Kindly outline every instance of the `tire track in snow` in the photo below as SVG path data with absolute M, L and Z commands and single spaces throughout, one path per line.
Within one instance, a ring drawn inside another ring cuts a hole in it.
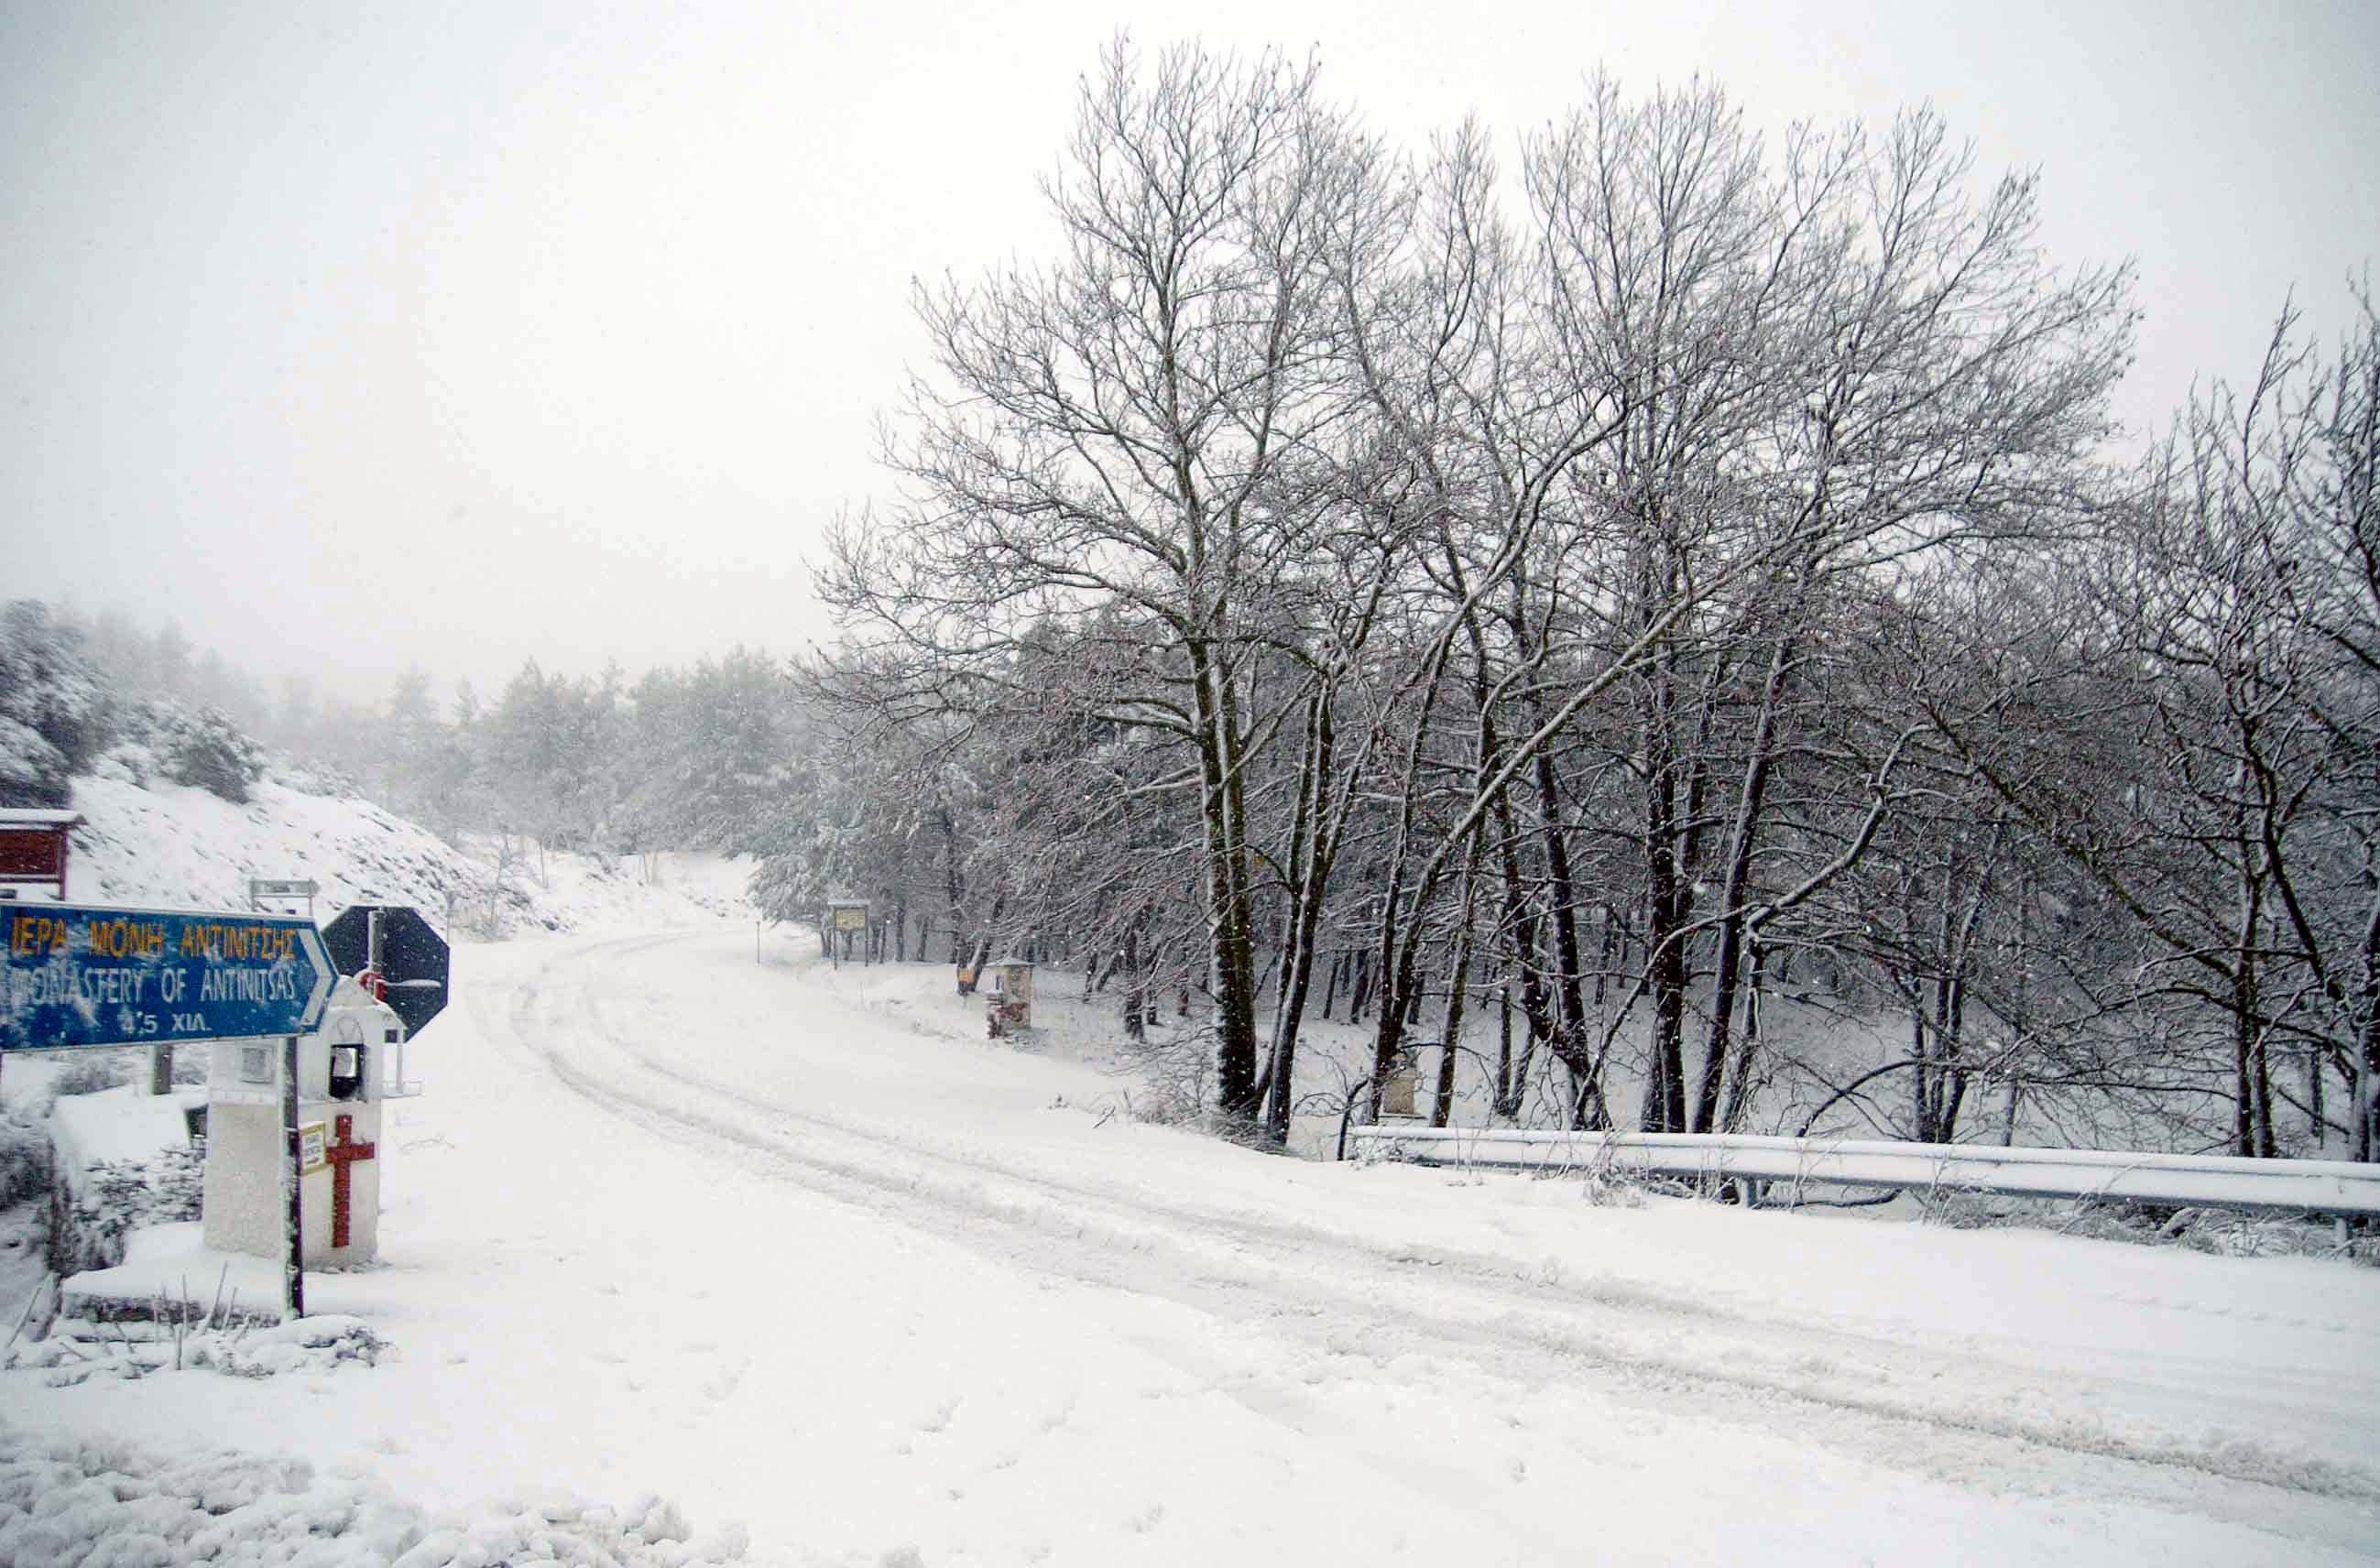
M 1973 1377 L 1974 1357 L 1788 1320 L 1768 1320 L 1621 1282 L 1537 1282 L 1494 1255 L 1402 1248 L 1314 1227 L 1091 1190 L 978 1155 L 956 1153 L 770 1100 L 656 1054 L 604 1017 L 597 967 L 686 939 L 677 934 L 621 939 L 553 954 L 515 984 L 502 1031 L 575 1094 L 663 1137 L 726 1150 L 780 1179 L 1002 1260 L 1072 1282 L 1168 1300 L 1218 1322 L 1286 1338 L 1359 1376 L 1404 1356 L 1459 1359 L 1476 1373 L 1524 1392 L 1545 1386 L 1548 1357 L 1607 1385 L 1599 1393 L 1654 1413 L 1690 1414 L 1803 1441 L 1817 1419 L 1830 1445 L 1892 1467 L 2002 1490 L 2012 1481 L 2098 1501 L 2109 1496 L 2270 1531 L 2280 1494 L 2349 1507 L 2326 1527 L 2308 1518 L 2312 1540 L 2351 1549 L 2374 1544 L 2380 1474 L 2362 1465 L 2280 1453 L 2249 1442 L 2193 1443 L 2151 1429 L 2119 1430 L 2082 1408 L 2045 1418 L 1946 1401 L 1932 1386 L 1923 1401 L 1858 1388 L 1809 1369 L 1815 1341 L 1873 1364 L 1873 1374 L 1914 1384 Z M 1141 1341 L 1143 1346 L 1271 1419 L 1312 1419 L 1313 1403 L 1293 1390 L 1236 1385 L 1229 1370 L 1175 1343 Z M 1737 1343 L 1664 1348 L 1671 1317 Z M 2042 1453 L 2064 1455 L 2070 1473 L 2042 1475 Z M 628 1073 L 606 1072 L 586 1047 L 613 1054 Z M 2041 1393 L 2055 1392 L 2023 1369 L 2003 1368 Z

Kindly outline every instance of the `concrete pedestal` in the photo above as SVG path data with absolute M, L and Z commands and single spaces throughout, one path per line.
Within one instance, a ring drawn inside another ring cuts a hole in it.
M 210 1106 L 203 1193 L 204 1238 L 207 1248 L 278 1259 L 285 1251 L 284 1211 L 279 1176 L 284 1157 L 284 1132 L 278 1105 L 218 1102 Z M 377 1257 L 377 1221 L 379 1212 L 381 1104 L 355 1101 L 300 1104 L 300 1127 L 322 1128 L 319 1137 L 309 1135 L 308 1149 L 327 1154 L 343 1146 L 374 1145 L 370 1157 L 325 1160 L 301 1177 L 303 1262 L 310 1269 L 369 1262 Z M 340 1182 L 346 1184 L 347 1245 L 333 1244 Z M 344 1145 L 337 1132 L 337 1120 L 349 1118 Z

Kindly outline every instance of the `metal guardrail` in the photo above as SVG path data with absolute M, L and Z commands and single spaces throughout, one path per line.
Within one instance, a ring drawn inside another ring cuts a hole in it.
M 1357 1157 L 1440 1165 L 1500 1167 L 1551 1172 L 1599 1170 L 1683 1177 L 1738 1178 L 1794 1184 L 1961 1191 L 2353 1216 L 2380 1216 L 2380 1164 L 1992 1146 L 1969 1146 L 1715 1134 L 1665 1134 L 1423 1128 L 1391 1124 L 1354 1129 Z

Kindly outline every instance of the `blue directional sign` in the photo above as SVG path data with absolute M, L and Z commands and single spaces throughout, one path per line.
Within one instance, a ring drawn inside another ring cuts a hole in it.
M 303 918 L 249 913 L 167 911 L 44 904 L 0 905 L 0 1050 L 42 1050 L 301 1033 L 318 1023 L 335 979 L 319 932 Z

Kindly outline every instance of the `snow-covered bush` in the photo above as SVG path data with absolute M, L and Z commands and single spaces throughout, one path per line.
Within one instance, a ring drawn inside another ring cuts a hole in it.
M 331 799 L 359 799 L 362 795 L 361 786 L 352 775 L 331 764 L 318 760 L 287 760 L 276 764 L 272 770 L 274 781 L 298 793 Z
M 2214 1208 L 2148 1204 L 2116 1200 L 2027 1198 L 1943 1190 L 1921 1196 L 1921 1222 L 1958 1230 L 2043 1229 L 2071 1236 L 2143 1246 L 2167 1247 L 2226 1257 L 2339 1257 L 2368 1263 L 2380 1260 L 2380 1236 L 2358 1236 L 2342 1245 L 2331 1221 L 2288 1214 L 2264 1214 Z
M 146 1160 L 92 1161 L 77 1193 L 61 1199 L 57 1224 L 53 1228 L 51 1266 L 61 1274 L 112 1267 L 123 1261 L 128 1236 L 140 1227 L 198 1220 L 202 1212 L 203 1168 L 200 1154 L 190 1149 L 167 1149 Z
M 73 627 L 55 621 L 46 604 L 20 599 L 0 609 L 0 806 L 55 807 L 67 803 L 69 776 L 86 766 L 103 737 L 101 694 Z
M 371 1481 L 326 1473 L 302 1459 L 213 1450 L 151 1450 L 111 1440 L 18 1431 L 0 1422 L 0 1562 L 21 1564 L 150 1564 L 230 1562 L 381 1564 L 409 1568 L 504 1562 L 607 1563 L 622 1568 L 690 1568 L 741 1560 L 748 1548 L 748 1534 L 738 1526 L 697 1537 L 676 1506 L 648 1495 L 617 1509 L 555 1495 L 432 1516 Z
M 77 1051 L 53 1079 L 47 1088 L 44 1113 L 60 1098 L 99 1092 L 131 1081 L 134 1074 L 130 1053 L 123 1050 Z
M 200 788 L 234 803 L 244 803 L 265 772 L 265 751 L 220 709 L 209 706 L 193 709 L 172 698 L 150 697 L 127 705 L 116 713 L 108 746 L 92 761 L 92 775 L 146 787 L 160 778 Z
M 50 1144 L 46 1129 L 12 1113 L 0 1110 L 0 1208 L 9 1207 L 42 1194 L 47 1188 L 50 1178 Z
M 0 805 L 44 807 L 60 805 L 70 797 L 67 759 L 51 742 L 29 726 L 0 712 Z
M 250 790 L 263 776 L 262 750 L 220 710 L 210 707 L 187 716 L 168 733 L 161 758 L 175 781 L 204 790 L 232 803 L 246 803 Z
M 389 1344 L 362 1320 L 340 1314 L 320 1314 L 257 1330 L 241 1323 L 188 1336 L 182 1346 L 188 1365 L 200 1369 L 211 1368 L 235 1377 L 260 1379 L 285 1373 L 324 1371 L 346 1364 L 372 1367 L 389 1351 Z M 189 1303 L 193 1321 L 198 1315 L 196 1303 Z
M 154 754 L 146 744 L 133 741 L 118 741 L 103 752 L 91 766 L 91 777 L 144 788 L 164 772 Z

